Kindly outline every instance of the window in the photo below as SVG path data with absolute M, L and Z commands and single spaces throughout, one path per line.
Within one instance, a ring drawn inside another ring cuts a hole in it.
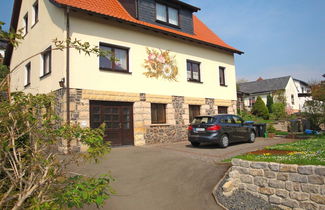
M 223 116 L 220 121 L 221 123 L 228 124 L 232 124 L 233 122 L 233 120 L 231 116 Z
M 156 17 L 157 21 L 161 21 L 172 25 L 178 26 L 179 24 L 179 13 L 178 9 L 164 5 L 165 4 L 156 3 Z
M 31 69 L 31 63 L 29 62 L 25 67 L 25 77 L 24 86 L 26 87 L 30 85 L 30 81 Z
M 224 106 L 218 106 L 218 114 L 227 114 L 228 112 L 228 107 Z
M 200 82 L 200 63 L 195 61 L 187 60 L 187 77 L 188 81 L 195 81 Z
M 33 25 L 35 25 L 38 21 L 39 10 L 39 6 L 38 1 L 36 1 L 33 6 Z
M 192 124 L 210 124 L 215 122 L 215 118 L 211 117 L 195 117 L 192 122 Z
M 225 68 L 223 67 L 219 67 L 219 77 L 220 85 L 222 86 L 226 86 L 225 79 Z
M 28 13 L 24 16 L 23 21 L 23 35 L 25 36 L 28 32 Z
M 200 106 L 198 105 L 189 105 L 189 121 L 192 122 L 195 117 L 200 115 Z
M 108 55 L 104 56 L 100 56 L 100 69 L 105 70 L 117 71 L 124 72 L 129 72 L 129 49 L 124 47 L 117 46 L 100 43 L 100 49 L 109 52 Z
M 294 96 L 292 93 L 291 97 L 291 101 L 292 105 L 295 105 Z
M 51 73 L 51 47 L 49 47 L 49 48 L 45 50 L 42 54 L 42 62 L 40 76 L 43 77 Z
M 249 107 L 252 107 L 255 103 L 255 97 L 250 97 L 249 100 Z
M 243 119 L 237 116 L 232 116 L 233 120 L 233 123 L 236 124 L 242 124 L 244 122 Z
M 162 124 L 166 123 L 166 105 L 164 104 L 156 104 L 152 103 L 151 106 L 151 118 L 152 124 Z

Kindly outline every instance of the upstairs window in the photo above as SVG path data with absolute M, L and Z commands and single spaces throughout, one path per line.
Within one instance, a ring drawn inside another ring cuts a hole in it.
M 25 36 L 28 32 L 28 13 L 24 16 L 23 21 L 23 35 Z
M 40 74 L 41 78 L 51 73 L 51 60 L 52 60 L 51 56 L 52 52 L 51 51 L 51 47 L 49 47 L 49 48 L 45 50 L 42 54 L 42 61 L 41 70 Z
M 33 25 L 34 25 L 38 22 L 39 12 L 39 6 L 38 1 L 36 1 L 33 6 Z
M 128 52 L 129 54 L 129 50 L 128 48 L 112 45 L 101 43 L 100 44 L 100 49 L 104 51 L 106 51 L 109 53 L 105 56 L 100 56 L 100 69 L 103 70 L 107 70 L 125 72 L 129 72 L 129 57 Z
M 171 7 L 168 6 L 163 4 L 157 3 L 156 4 L 156 18 L 159 22 L 160 21 L 173 25 L 178 26 L 179 24 L 179 13 L 178 9 Z
M 31 63 L 29 62 L 25 67 L 25 77 L 24 86 L 26 87 L 30 85 L 31 70 Z
M 151 120 L 152 124 L 165 124 L 166 122 L 166 104 L 158 104 L 152 103 L 151 106 Z
M 200 74 L 200 63 L 195 61 L 187 60 L 187 77 L 188 81 L 191 81 L 200 82 L 201 77 Z
M 219 76 L 220 86 L 226 86 L 225 79 L 225 68 L 223 67 L 219 67 Z

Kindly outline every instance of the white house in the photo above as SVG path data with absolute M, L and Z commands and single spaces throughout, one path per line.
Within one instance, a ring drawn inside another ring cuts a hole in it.
M 242 101 L 242 108 L 250 110 L 255 102 L 259 95 L 266 104 L 268 95 L 273 95 L 277 92 L 282 91 L 286 99 L 287 112 L 292 113 L 303 111 L 303 106 L 308 97 L 300 95 L 302 97 L 299 97 L 299 94 L 304 93 L 310 93 L 310 88 L 307 83 L 300 80 L 295 79 L 290 76 L 277 78 L 267 79 L 260 79 L 256 81 L 242 83 L 238 85 L 239 101 Z
M 15 29 L 23 28 L 25 38 L 17 48 L 10 48 L 5 60 L 14 71 L 11 76 L 11 90 L 29 93 L 56 93 L 58 104 L 57 112 L 66 120 L 94 128 L 105 122 L 107 138 L 115 145 L 136 145 L 185 140 L 187 136 L 186 128 L 193 116 L 222 113 L 236 113 L 236 76 L 234 54 L 242 54 L 242 52 L 224 42 L 201 21 L 195 15 L 200 9 L 184 2 L 176 0 L 82 0 L 75 1 L 62 0 L 15 0 L 11 27 Z M 97 46 L 102 49 L 111 51 L 117 59 L 113 61 L 105 56 L 88 56 L 73 49 L 60 51 L 54 50 L 53 39 L 64 40 L 68 37 L 89 42 L 91 46 Z M 20 65 L 21 61 L 39 52 L 43 52 Z

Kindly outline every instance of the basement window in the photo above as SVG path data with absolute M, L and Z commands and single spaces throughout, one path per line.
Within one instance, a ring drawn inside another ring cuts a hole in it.
M 165 124 L 166 122 L 166 104 L 160 104 L 152 103 L 151 106 L 151 120 L 152 124 Z

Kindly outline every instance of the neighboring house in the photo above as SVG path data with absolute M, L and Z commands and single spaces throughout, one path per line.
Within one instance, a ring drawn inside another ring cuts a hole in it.
M 5 58 L 5 53 L 7 45 L 8 42 L 5 40 L 0 39 L 0 64 L 2 63 L 4 56 Z
M 268 79 L 264 79 L 260 78 L 256 81 L 242 83 L 238 85 L 238 93 L 237 91 L 238 98 L 238 102 L 243 102 L 238 104 L 238 108 L 243 109 L 250 110 L 254 104 L 259 95 L 267 105 L 267 95 L 273 95 L 282 91 L 285 97 L 286 101 L 287 112 L 292 113 L 303 111 L 303 106 L 308 97 L 302 97 L 302 95 L 299 96 L 300 93 L 310 93 L 310 88 L 307 83 L 296 79 L 293 79 L 290 75 L 285 77 L 276 78 Z
M 57 110 L 65 120 L 71 117 L 71 122 L 95 128 L 105 121 L 107 138 L 115 145 L 137 145 L 185 140 L 187 136 L 187 125 L 194 116 L 236 112 L 236 84 L 234 54 L 242 54 L 242 52 L 226 44 L 194 15 L 200 9 L 178 0 L 82 0 L 75 1 L 62 0 L 15 0 L 11 28 L 24 28 L 25 37 L 17 48 L 10 48 L 6 61 L 13 68 L 23 60 L 39 52 L 44 52 L 19 65 L 12 75 L 11 90 L 29 93 L 56 93 L 58 105 Z M 88 42 L 93 46 L 112 51 L 117 60 L 113 60 L 108 57 L 87 56 L 73 49 L 69 51 L 49 50 L 54 48 L 52 39 L 65 40 L 67 36 Z M 66 89 L 68 84 L 70 88 L 68 95 Z
M 304 106 L 306 101 L 311 100 L 312 100 L 311 93 L 311 88 L 309 84 L 303 81 L 296 79 L 294 79 L 295 84 L 297 88 L 299 100 L 299 110 L 304 111 Z

